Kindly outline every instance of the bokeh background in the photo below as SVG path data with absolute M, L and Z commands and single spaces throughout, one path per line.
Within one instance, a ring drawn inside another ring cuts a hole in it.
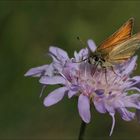
M 78 35 L 85 43 L 87 39 L 91 38 L 95 41 L 97 45 L 117 29 L 126 21 L 131 17 L 135 17 L 134 32 L 135 33 L 140 31 L 140 2 L 136 1 L 123 1 L 125 2 L 118 1 L 114 2 L 110 1 L 79 1 L 75 2 L 67 1 L 13 1 L 0 1 L 0 76 L 0 139 L 8 140 L 33 139 L 31 140 L 44 139 L 64 139 L 62 140 L 71 139 L 77 140 L 81 121 L 77 109 L 77 99 L 73 97 L 70 101 L 66 96 L 60 103 L 46 109 L 43 105 L 43 98 L 56 87 L 48 87 L 45 91 L 43 97 L 39 99 L 39 95 L 41 90 L 41 86 L 38 82 L 38 79 L 24 77 L 24 73 L 30 68 L 52 62 L 51 60 L 47 55 L 48 47 L 51 45 L 55 45 L 66 50 L 72 57 L 74 50 L 80 50 L 83 46 L 76 38 Z M 113 135 L 109 138 L 109 133 L 112 121 L 110 116 L 108 114 L 102 115 L 95 111 L 94 107 L 92 107 L 92 121 L 87 127 L 85 135 L 85 140 L 95 139 L 99 140 L 108 139 L 123 139 L 130 140 L 140 139 L 140 124 L 138 124 L 136 120 L 129 122 L 123 121 L 117 113 L 116 118 L 116 126 Z M 133 75 L 140 74 L 140 67 L 139 58 L 138 63 L 138 68 Z M 137 51 L 138 56 L 140 51 Z

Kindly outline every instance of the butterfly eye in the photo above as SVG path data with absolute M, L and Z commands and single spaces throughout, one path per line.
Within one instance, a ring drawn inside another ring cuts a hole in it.
M 99 57 L 97 56 L 95 56 L 94 60 L 97 61 L 99 61 Z

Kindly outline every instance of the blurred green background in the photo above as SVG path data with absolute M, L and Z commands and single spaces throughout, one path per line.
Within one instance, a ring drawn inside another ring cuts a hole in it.
M 118 1 L 114 2 L 110 1 L 80 1 L 76 2 L 64 1 L 56 2 L 58 1 L 13 1 L 0 1 L 0 68 L 1 77 L 0 84 L 0 139 L 10 140 L 13 139 L 17 140 L 24 139 L 57 139 L 72 139 L 77 140 L 81 121 L 77 109 L 77 99 L 73 98 L 70 100 L 66 97 L 58 104 L 48 108 L 44 107 L 42 102 L 44 97 L 55 88 L 53 87 L 48 87 L 42 98 L 39 98 L 39 94 L 42 86 L 38 83 L 38 79 L 24 77 L 24 73 L 30 68 L 52 62 L 51 60 L 46 54 L 50 45 L 55 45 L 64 49 L 72 56 L 74 50 L 80 50 L 83 46 L 76 38 L 78 35 L 84 41 L 91 38 L 98 44 L 112 33 L 131 17 L 135 17 L 134 32 L 135 33 L 140 31 L 140 2 L 136 1 L 123 1 L 125 2 Z M 140 139 L 140 126 L 136 120 L 129 122 L 123 121 L 117 113 L 116 117 L 116 126 L 113 135 L 109 138 L 109 133 L 112 121 L 110 116 L 108 114 L 102 115 L 95 111 L 94 107 L 92 107 L 92 121 L 87 127 L 85 135 L 85 140 L 104 139 Z M 140 74 L 140 65 L 138 60 L 138 68 L 134 74 Z

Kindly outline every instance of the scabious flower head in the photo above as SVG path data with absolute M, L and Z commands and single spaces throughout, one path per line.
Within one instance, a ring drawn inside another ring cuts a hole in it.
M 115 112 L 119 112 L 123 120 L 128 121 L 132 120 L 135 116 L 135 113 L 130 111 L 129 108 L 133 108 L 137 109 L 137 115 L 140 119 L 139 114 L 140 104 L 140 94 L 136 93 L 134 94 L 130 94 L 129 91 L 133 91 L 138 92 L 140 91 L 140 76 L 130 77 L 132 71 L 136 68 L 136 64 L 137 56 L 135 56 L 126 62 L 122 64 L 114 66 L 113 70 L 111 69 L 96 68 L 95 64 L 90 64 L 87 59 L 90 51 L 94 52 L 96 50 L 96 46 L 92 40 L 88 40 L 88 48 L 81 49 L 78 54 L 75 50 L 74 54 L 74 58 L 69 58 L 68 54 L 63 50 L 59 48 L 51 46 L 49 50 L 49 53 L 53 60 L 51 64 L 42 66 L 35 68 L 30 69 L 25 75 L 26 76 L 40 77 L 39 81 L 43 86 L 59 84 L 61 87 L 56 89 L 49 94 L 44 100 L 44 105 L 47 107 L 55 104 L 61 100 L 66 95 L 70 98 L 74 96 L 78 96 L 78 110 L 80 116 L 84 122 L 89 123 L 91 119 L 90 109 L 93 104 L 97 111 L 101 113 L 107 113 L 107 112 L 111 115 L 112 119 L 112 125 L 110 135 L 112 134 L 115 123 Z

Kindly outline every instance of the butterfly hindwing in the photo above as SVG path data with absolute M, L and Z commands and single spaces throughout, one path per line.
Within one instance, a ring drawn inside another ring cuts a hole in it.
M 113 64 L 114 62 L 114 64 L 117 63 L 121 63 L 127 60 L 134 54 L 136 50 L 140 48 L 140 33 L 138 33 L 134 35 L 129 39 L 120 44 L 119 44 L 115 47 L 113 49 L 106 58 L 107 61 Z

